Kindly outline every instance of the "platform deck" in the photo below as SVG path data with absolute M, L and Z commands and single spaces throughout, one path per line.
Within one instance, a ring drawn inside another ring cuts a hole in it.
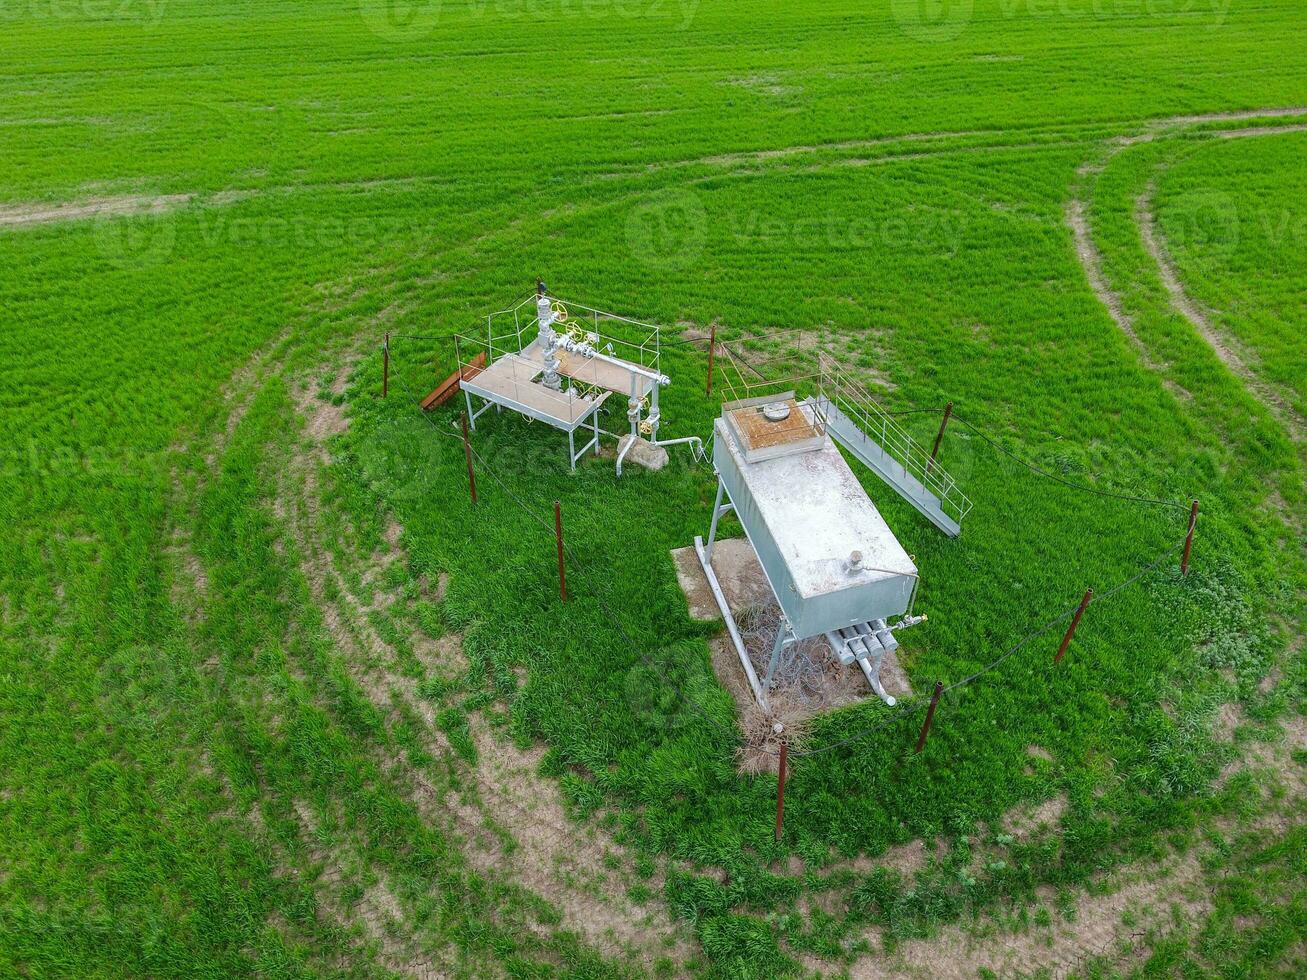
M 570 431 L 582 424 L 608 398 L 608 391 L 590 400 L 550 390 L 537 381 L 542 372 L 541 365 L 519 355 L 508 354 L 495 361 L 473 378 L 464 380 L 461 385 L 464 391 L 531 416 L 558 428 Z
M 632 373 L 612 363 L 565 352 L 559 351 L 559 373 L 580 383 L 599 387 L 609 391 L 629 396 L 632 391 Z M 537 339 L 523 349 L 520 356 L 525 360 L 536 365 L 538 370 L 543 370 L 543 359 Z M 635 396 L 642 399 L 654 385 L 651 379 L 635 375 Z

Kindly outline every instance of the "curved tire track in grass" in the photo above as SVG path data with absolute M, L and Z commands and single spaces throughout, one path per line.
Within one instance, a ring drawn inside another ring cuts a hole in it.
M 1305 435 L 1304 419 L 1295 411 L 1290 400 L 1248 366 L 1249 354 L 1240 351 L 1236 341 L 1218 329 L 1210 316 L 1185 291 L 1177 269 L 1167 251 L 1156 223 L 1151 201 L 1156 187 L 1151 181 L 1146 190 L 1136 199 L 1135 218 L 1144 246 L 1155 262 L 1158 275 L 1167 291 L 1172 309 L 1185 318 L 1225 365 L 1284 425 L 1295 441 L 1302 442 Z M 1238 137 L 1268 135 L 1280 131 L 1275 128 L 1255 128 L 1237 131 Z M 1284 127 L 1284 132 L 1301 131 L 1306 127 Z
M 383 767 L 400 783 L 410 785 L 409 795 L 424 817 L 457 833 L 470 866 L 489 878 L 506 879 L 558 908 L 563 928 L 576 932 L 588 945 L 621 962 L 635 956 L 652 970 L 661 956 L 682 962 L 692 954 L 684 934 L 656 898 L 651 908 L 640 908 L 627 897 L 621 874 L 605 865 L 608 853 L 621 850 L 592 827 L 568 822 L 557 784 L 537 772 L 544 749 L 523 752 L 493 733 L 483 717 L 472 717 L 471 732 L 478 758 L 464 766 L 438 724 L 436 706 L 420 693 L 418 682 L 401 670 L 399 654 L 371 620 L 379 605 L 354 591 L 348 571 L 361 571 L 365 582 L 379 569 L 375 559 L 364 559 L 364 568 L 343 569 L 328 542 L 321 474 L 331 461 L 322 439 L 334 430 L 318 418 L 331 404 L 317 399 L 310 386 L 297 397 L 297 410 L 306 423 L 306 438 L 297 446 L 281 476 L 278 503 L 312 595 L 352 680 L 392 727 L 403 723 L 401 705 L 427 751 L 458 770 L 455 786 L 466 779 L 475 784 L 475 792 L 440 786 L 398 752 L 378 749 Z M 387 535 L 392 550 L 379 560 L 383 565 L 406 561 L 396 535 Z M 390 596 L 382 605 L 381 613 L 388 616 L 398 597 Z M 504 847 L 501 832 L 511 833 L 515 846 Z
M 1091 183 L 1117 155 L 1140 143 L 1152 141 L 1172 130 L 1211 123 L 1292 117 L 1307 115 L 1307 107 L 1297 106 L 1169 117 L 1151 122 L 1141 132 L 1112 140 L 1102 158 L 1084 164 L 1078 172 L 1084 180 L 1075 188 L 1065 210 L 1067 224 L 1072 233 L 1077 257 L 1092 291 L 1152 371 L 1165 375 L 1164 365 L 1158 365 L 1134 328 L 1133 322 L 1119 294 L 1109 284 L 1103 271 L 1102 255 L 1094 241 L 1088 213 Z M 1218 332 L 1204 312 L 1188 297 L 1158 235 L 1151 210 L 1152 184 L 1136 202 L 1135 220 L 1143 245 L 1156 263 L 1158 276 L 1168 293 L 1172 309 L 1184 318 L 1252 395 L 1280 421 L 1295 441 L 1301 442 L 1304 436 L 1304 422 L 1286 399 L 1254 374 L 1228 338 Z M 1254 126 L 1214 131 L 1213 135 L 1226 139 L 1251 137 L 1303 131 L 1307 125 L 1294 124 L 1283 126 Z M 1175 384 L 1164 377 L 1169 388 Z

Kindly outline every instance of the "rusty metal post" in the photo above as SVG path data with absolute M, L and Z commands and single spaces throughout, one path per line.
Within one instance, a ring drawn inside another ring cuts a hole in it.
M 1060 663 L 1070 643 L 1086 608 L 1092 599 L 1093 593 L 1092 589 L 1087 589 L 1076 611 L 1056 653 L 1054 663 Z
M 1192 502 L 1188 528 L 1184 546 L 1181 564 L 1181 571 L 1182 575 L 1187 575 L 1192 545 L 1196 524 L 1199 506 L 1198 502 L 1195 498 Z
M 936 437 L 933 446 L 926 470 L 929 473 L 937 458 L 938 453 L 946 427 L 950 419 L 953 408 L 953 403 L 949 402 L 946 406 L 940 426 Z
M 935 711 L 943 689 L 942 682 L 937 681 L 928 708 L 926 716 L 919 734 L 915 750 L 916 755 L 921 753 L 927 740 L 928 733 L 931 727 Z
M 383 347 L 383 398 L 388 397 L 388 383 L 390 356 L 389 351 L 389 333 L 387 332 L 385 336 L 385 341 Z
M 472 454 L 470 443 L 467 414 L 463 411 L 461 418 L 462 435 L 472 504 L 477 505 L 477 493 Z
M 561 599 L 565 603 L 567 599 L 565 579 L 564 549 L 560 502 L 556 500 L 554 504 L 558 567 Z
M 783 829 L 784 794 L 787 774 L 788 742 L 782 742 L 780 752 L 779 763 L 776 818 L 774 839 L 778 842 L 782 839 Z
M 716 324 L 715 321 L 710 327 L 710 342 L 708 354 L 708 369 L 707 374 L 706 397 L 711 397 L 713 385 L 715 350 Z

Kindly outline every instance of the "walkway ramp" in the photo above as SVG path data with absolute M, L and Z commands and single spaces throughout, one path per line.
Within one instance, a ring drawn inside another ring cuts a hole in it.
M 952 538 L 961 534 L 960 521 L 972 504 L 950 476 L 936 464 L 932 464 L 918 445 L 895 423 L 869 400 L 853 399 L 836 384 L 833 398 L 826 392 L 806 400 L 826 421 L 828 434 L 879 477 L 939 529 Z

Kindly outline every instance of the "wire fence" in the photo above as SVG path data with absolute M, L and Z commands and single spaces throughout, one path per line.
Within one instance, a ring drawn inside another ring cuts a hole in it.
M 432 415 L 419 409 L 411 387 L 401 373 L 395 372 L 407 399 L 438 435 L 464 443 L 476 463 L 478 475 L 485 474 L 549 539 L 556 539 L 554 522 L 521 497 L 459 432 L 443 430 Z M 919 695 L 894 707 L 889 715 L 853 734 L 830 743 L 810 748 L 792 747 L 787 751 L 790 759 L 818 756 L 857 744 L 917 713 L 931 701 L 931 696 Z M 1039 475 L 1074 490 L 1135 503 L 1189 510 L 1190 504 L 1102 490 L 1062 478 L 1008 450 L 954 411 L 953 415 L 990 446 Z M 940 697 L 975 683 L 1001 666 L 1035 640 L 1076 615 L 1078 603 L 1041 622 L 979 670 L 942 688 Z M 562 543 L 570 575 L 575 575 L 586 588 L 586 594 L 595 601 L 603 616 L 633 651 L 642 649 L 611 606 L 605 592 L 571 546 Z M 737 727 L 725 725 L 669 678 L 663 665 L 642 654 L 640 659 L 676 691 L 677 698 L 725 736 L 732 743 L 738 746 L 741 734 Z M 1186 546 L 1183 537 L 1128 577 L 1094 595 L 1095 607 L 1133 586 L 1164 565 Z M 780 752 L 761 745 L 756 751 L 775 756 Z M 944 412 L 940 409 L 911 409 L 915 412 Z M 399 335 L 390 334 L 392 342 Z

